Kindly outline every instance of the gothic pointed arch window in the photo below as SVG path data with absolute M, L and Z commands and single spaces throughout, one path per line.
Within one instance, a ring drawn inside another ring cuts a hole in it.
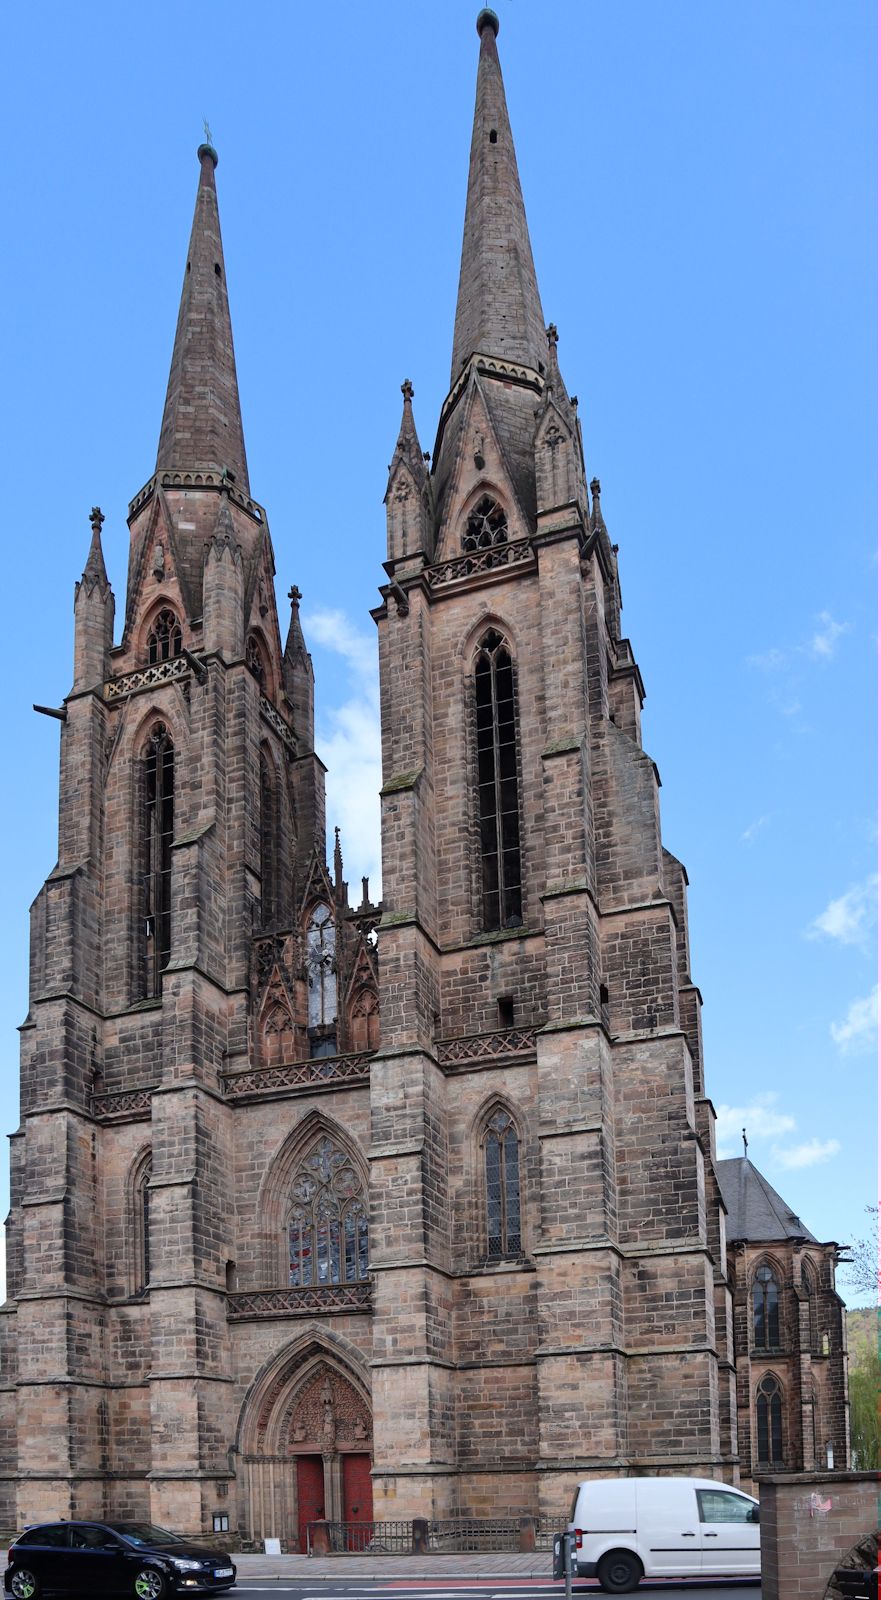
M 808 1347 L 812 1353 L 819 1353 L 818 1310 L 818 1279 L 814 1268 L 810 1260 L 804 1260 L 802 1268 L 802 1282 L 806 1297 L 807 1306 L 808 1340 Z
M 337 991 L 336 931 L 331 909 L 327 904 L 319 902 L 312 910 L 306 929 L 306 965 L 308 992 L 308 1019 L 311 1056 L 334 1055 L 336 1051 Z
M 783 1417 L 783 1394 L 779 1380 L 771 1374 L 766 1374 L 759 1383 L 756 1399 L 756 1433 L 757 1459 L 760 1466 L 782 1466 L 784 1462 Z
M 156 665 L 180 655 L 182 651 L 182 631 L 178 617 L 171 608 L 165 607 L 157 613 L 150 627 L 147 637 L 147 656 L 149 665 Z
M 150 1184 L 152 1177 L 152 1153 L 148 1149 L 136 1162 L 130 1176 L 129 1201 L 129 1242 L 131 1254 L 131 1289 L 136 1296 L 145 1293 L 149 1285 L 151 1268 L 150 1193 Z
M 312 1146 L 298 1168 L 292 1187 L 292 1202 L 287 1225 L 289 1252 L 289 1283 L 291 1287 L 310 1287 L 367 1281 L 368 1273 L 368 1217 L 367 1198 L 361 1178 L 348 1153 L 331 1138 L 323 1134 Z
M 172 856 L 171 851 L 174 830 L 175 778 L 174 747 L 167 727 L 160 722 L 154 725 L 147 739 L 142 759 L 142 781 L 141 848 L 144 898 L 142 947 L 145 997 L 158 997 L 161 992 L 161 974 L 170 959 L 172 932 L 171 883 Z
M 474 684 L 476 725 L 477 804 L 481 873 L 482 925 L 484 932 L 522 926 L 522 898 L 518 769 L 518 731 L 514 663 L 506 640 L 495 630 L 490 630 L 482 637 L 475 662 Z
M 752 1296 L 753 1320 L 753 1345 L 755 1349 L 771 1349 L 780 1347 L 780 1324 L 779 1283 L 776 1275 L 769 1265 L 763 1263 L 757 1270 L 754 1278 Z
M 466 519 L 462 537 L 462 550 L 467 553 L 478 552 L 491 549 L 507 542 L 508 530 L 507 514 L 498 501 L 486 493 L 478 501 Z
M 246 642 L 245 660 L 247 668 L 257 681 L 262 691 L 266 694 L 268 677 L 265 655 L 261 645 L 256 635 L 251 633 Z
M 495 1107 L 485 1121 L 482 1133 L 486 1227 L 486 1252 L 488 1260 L 501 1260 L 520 1256 L 522 1252 L 520 1173 L 520 1141 L 517 1128 L 511 1115 L 504 1107 Z
M 261 920 L 264 927 L 272 926 L 280 916 L 278 863 L 279 845 L 279 787 L 277 770 L 268 749 L 264 746 L 260 749 L 259 768 L 260 794 L 260 860 L 261 882 Z

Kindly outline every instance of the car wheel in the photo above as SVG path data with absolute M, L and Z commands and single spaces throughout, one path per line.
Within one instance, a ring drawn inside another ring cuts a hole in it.
M 33 1572 L 25 1567 L 17 1567 L 10 1578 L 10 1591 L 17 1600 L 38 1600 L 41 1591 L 38 1580 Z
M 638 1558 L 629 1551 L 620 1550 L 609 1552 L 599 1562 L 597 1568 L 598 1581 L 603 1590 L 613 1593 L 626 1593 L 636 1588 L 643 1575 L 642 1565 Z
M 161 1600 L 170 1592 L 167 1578 L 157 1567 L 145 1567 L 138 1571 L 134 1580 L 134 1593 L 138 1600 Z

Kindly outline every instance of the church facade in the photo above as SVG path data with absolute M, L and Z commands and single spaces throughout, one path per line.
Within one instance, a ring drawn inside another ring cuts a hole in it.
M 577 1479 L 593 1474 L 677 1471 L 738 1479 L 734 1296 L 688 941 L 685 870 L 661 843 L 657 770 L 640 742 L 641 674 L 621 624 L 617 560 L 536 281 L 491 13 L 484 10 L 451 377 L 430 467 L 417 438 L 409 383 L 387 488 L 386 578 L 377 610 L 383 742 L 383 902 L 348 893 L 340 850 L 326 863 L 323 765 L 314 747 L 313 678 L 294 587 L 285 639 L 277 616 L 270 526 L 248 480 L 211 147 L 202 145 L 196 205 L 155 472 L 131 503 L 128 584 L 118 643 L 96 507 L 88 560 L 76 590 L 74 681 L 62 711 L 59 860 L 33 905 L 30 1009 L 22 1033 L 22 1118 L 12 1146 L 0 1473 L 5 1527 L 46 1517 L 140 1517 L 194 1532 L 225 1516 L 234 1538 L 303 1540 L 308 1521 L 563 1513 Z

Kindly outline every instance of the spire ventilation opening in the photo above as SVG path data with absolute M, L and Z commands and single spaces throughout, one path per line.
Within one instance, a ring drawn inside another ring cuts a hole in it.
M 489 136 L 489 142 L 494 145 L 498 142 L 498 133 L 496 129 L 491 129 Z

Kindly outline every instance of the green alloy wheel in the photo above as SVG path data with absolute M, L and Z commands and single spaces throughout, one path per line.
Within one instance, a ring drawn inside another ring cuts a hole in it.
M 18 1568 L 14 1572 L 10 1581 L 11 1593 L 19 1600 L 35 1600 L 40 1593 L 38 1581 L 32 1571 L 26 1568 Z
M 167 1594 L 167 1581 L 162 1572 L 152 1566 L 140 1570 L 137 1574 L 134 1581 L 134 1592 L 139 1600 L 160 1600 Z

